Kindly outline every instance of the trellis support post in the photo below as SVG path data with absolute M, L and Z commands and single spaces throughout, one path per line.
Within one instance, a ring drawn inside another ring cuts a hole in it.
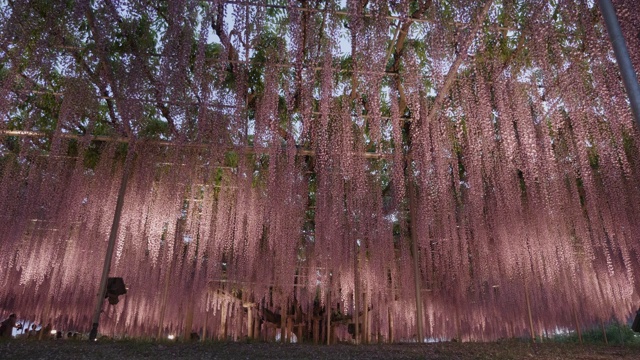
M 128 145 L 127 153 L 118 194 L 114 216 L 110 232 L 99 288 L 96 296 L 95 305 L 92 321 L 92 327 L 89 336 L 89 340 L 95 341 L 97 337 L 99 321 L 105 294 L 108 277 L 111 265 L 112 257 L 118 232 L 124 201 L 129 174 L 133 163 L 133 143 L 131 140 Z
M 638 82 L 637 76 L 632 64 L 626 44 L 618 20 L 615 10 L 612 4 L 611 0 L 597 0 L 604 19 L 609 36 L 621 74 L 626 91 L 628 95 L 633 115 L 637 125 L 640 129 L 640 86 Z

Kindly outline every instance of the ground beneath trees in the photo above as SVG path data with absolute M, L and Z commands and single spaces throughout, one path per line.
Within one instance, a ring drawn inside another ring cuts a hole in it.
M 337 345 L 327 346 L 300 344 L 254 343 L 160 343 L 137 341 L 101 341 L 94 343 L 87 341 L 40 341 L 13 340 L 0 342 L 0 359 L 155 359 L 159 358 L 176 359 L 448 359 L 466 360 L 471 359 L 549 359 L 571 360 L 640 359 L 640 346 L 585 345 L 564 343 L 553 343 L 533 344 L 515 341 L 487 343 L 454 343 L 371 345 Z

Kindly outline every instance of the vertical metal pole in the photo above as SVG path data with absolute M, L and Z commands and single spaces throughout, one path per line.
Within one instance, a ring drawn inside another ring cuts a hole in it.
M 326 308 L 327 316 L 326 323 L 327 345 L 331 345 L 331 289 L 331 279 L 329 283 L 329 288 L 327 291 L 327 295 Z
M 158 330 L 157 335 L 157 339 L 161 339 L 163 335 L 164 327 L 164 320 L 166 309 L 166 305 L 168 294 L 170 275 L 173 262 L 171 260 L 171 264 L 168 270 L 165 274 L 164 285 L 163 293 L 161 303 L 160 316 Z
M 531 337 L 531 342 L 533 343 L 537 342 L 535 340 L 536 336 L 533 323 L 531 307 L 529 295 L 528 287 L 525 279 L 525 296 L 528 314 L 528 318 L 529 322 Z
M 193 302 L 193 292 L 191 292 L 192 295 L 190 296 L 187 311 L 187 315 L 185 321 L 184 331 L 183 336 L 184 341 L 190 341 L 191 339 L 191 333 L 192 333 L 194 309 Z
M 572 309 L 573 314 L 575 323 L 576 329 L 578 336 L 580 344 L 583 344 L 583 340 L 581 331 L 580 324 L 578 320 L 577 312 L 575 308 L 575 306 L 573 306 Z
M 413 263 L 414 271 L 414 277 L 415 295 L 416 307 L 417 339 L 418 343 L 422 343 L 424 341 L 423 318 L 422 296 L 421 292 L 420 279 L 420 272 L 418 256 L 419 256 L 416 236 L 412 236 Z M 416 225 L 412 224 L 412 228 L 415 226 Z M 412 229 L 412 234 L 415 231 Z
M 421 344 L 424 340 L 423 315 L 423 309 L 421 289 L 421 275 L 419 263 L 419 250 L 417 242 L 417 234 L 416 223 L 417 225 L 415 206 L 416 208 L 415 199 L 416 193 L 411 179 L 408 179 L 409 183 L 409 196 L 411 197 L 409 201 L 411 221 L 411 227 L 410 231 L 411 239 L 411 245 L 413 256 L 414 280 L 415 291 L 416 313 L 417 335 L 417 342 Z
M 224 303 L 223 303 L 221 312 L 219 330 L 218 335 L 218 339 L 220 340 L 227 341 L 227 320 L 229 303 L 228 301 Z
M 365 290 L 362 293 L 363 304 L 363 327 L 364 329 L 362 330 L 363 334 L 362 343 L 369 344 L 371 340 L 371 320 L 369 315 L 369 309 L 367 295 L 367 289 L 365 286 Z
M 254 337 L 253 329 L 254 327 L 253 321 L 254 319 L 254 308 L 251 304 L 247 306 L 248 317 L 247 315 L 247 338 L 249 339 L 253 339 Z
M 100 284 L 96 297 L 95 305 L 92 322 L 92 326 L 89 337 L 90 340 L 95 340 L 97 336 L 100 315 L 102 311 L 102 306 L 104 301 L 104 297 L 114 248 L 117 237 L 124 201 L 129 174 L 133 162 L 132 158 L 133 156 L 132 141 L 128 146 L 128 152 L 124 167 L 113 220 L 106 252 Z
M 206 310 L 205 315 L 205 319 L 202 333 L 202 337 L 201 341 L 206 341 L 207 337 L 207 331 L 209 316 L 209 310 Z M 208 302 L 208 299 L 207 300 Z
M 281 308 L 281 320 L 280 324 L 281 334 L 281 340 L 280 338 L 281 343 L 286 343 L 287 337 L 287 306 L 286 301 L 285 301 Z
M 389 304 L 388 309 L 388 327 L 389 325 L 388 332 L 388 343 L 392 344 L 393 342 L 394 344 L 394 319 L 391 313 L 391 307 Z
M 360 290 L 359 281 L 360 283 L 359 274 L 359 246 L 356 240 L 355 244 L 354 257 L 354 299 L 355 311 L 353 316 L 355 327 L 355 335 L 354 333 L 355 344 L 360 344 L 360 299 Z
M 640 129 L 640 86 L 637 79 L 636 73 L 632 65 L 625 41 L 613 6 L 611 0 L 598 0 L 599 6 L 606 24 L 607 31 L 615 53 L 616 58 L 629 99 L 633 115 L 637 124 Z

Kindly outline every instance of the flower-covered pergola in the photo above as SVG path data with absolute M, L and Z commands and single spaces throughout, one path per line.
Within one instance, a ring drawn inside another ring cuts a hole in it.
M 0 0 L 0 312 L 17 312 L 21 318 L 88 332 L 104 274 L 125 279 L 129 291 L 115 307 L 97 302 L 101 334 L 155 337 L 196 332 L 206 339 L 272 338 L 279 330 L 282 338 L 321 342 L 352 339 L 358 342 L 437 339 L 488 340 L 501 337 L 540 336 L 560 328 L 578 329 L 614 319 L 625 320 L 640 301 L 635 275 L 640 269 L 640 187 L 640 138 L 599 6 L 588 0 L 399 0 L 139 1 L 43 1 Z M 640 69 L 640 3 L 629 0 L 613 1 L 633 68 Z

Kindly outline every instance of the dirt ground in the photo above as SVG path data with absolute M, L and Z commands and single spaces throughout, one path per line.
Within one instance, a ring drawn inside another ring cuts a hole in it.
M 338 345 L 326 346 L 302 344 L 258 343 L 196 343 L 128 341 L 99 341 L 94 343 L 87 341 L 41 341 L 12 340 L 0 342 L 0 359 L 178 359 L 456 359 L 460 360 L 475 359 L 548 359 L 573 360 L 640 359 L 640 347 L 636 346 L 587 345 L 560 343 L 532 344 L 518 341 L 486 343 L 434 343 L 430 344 Z

